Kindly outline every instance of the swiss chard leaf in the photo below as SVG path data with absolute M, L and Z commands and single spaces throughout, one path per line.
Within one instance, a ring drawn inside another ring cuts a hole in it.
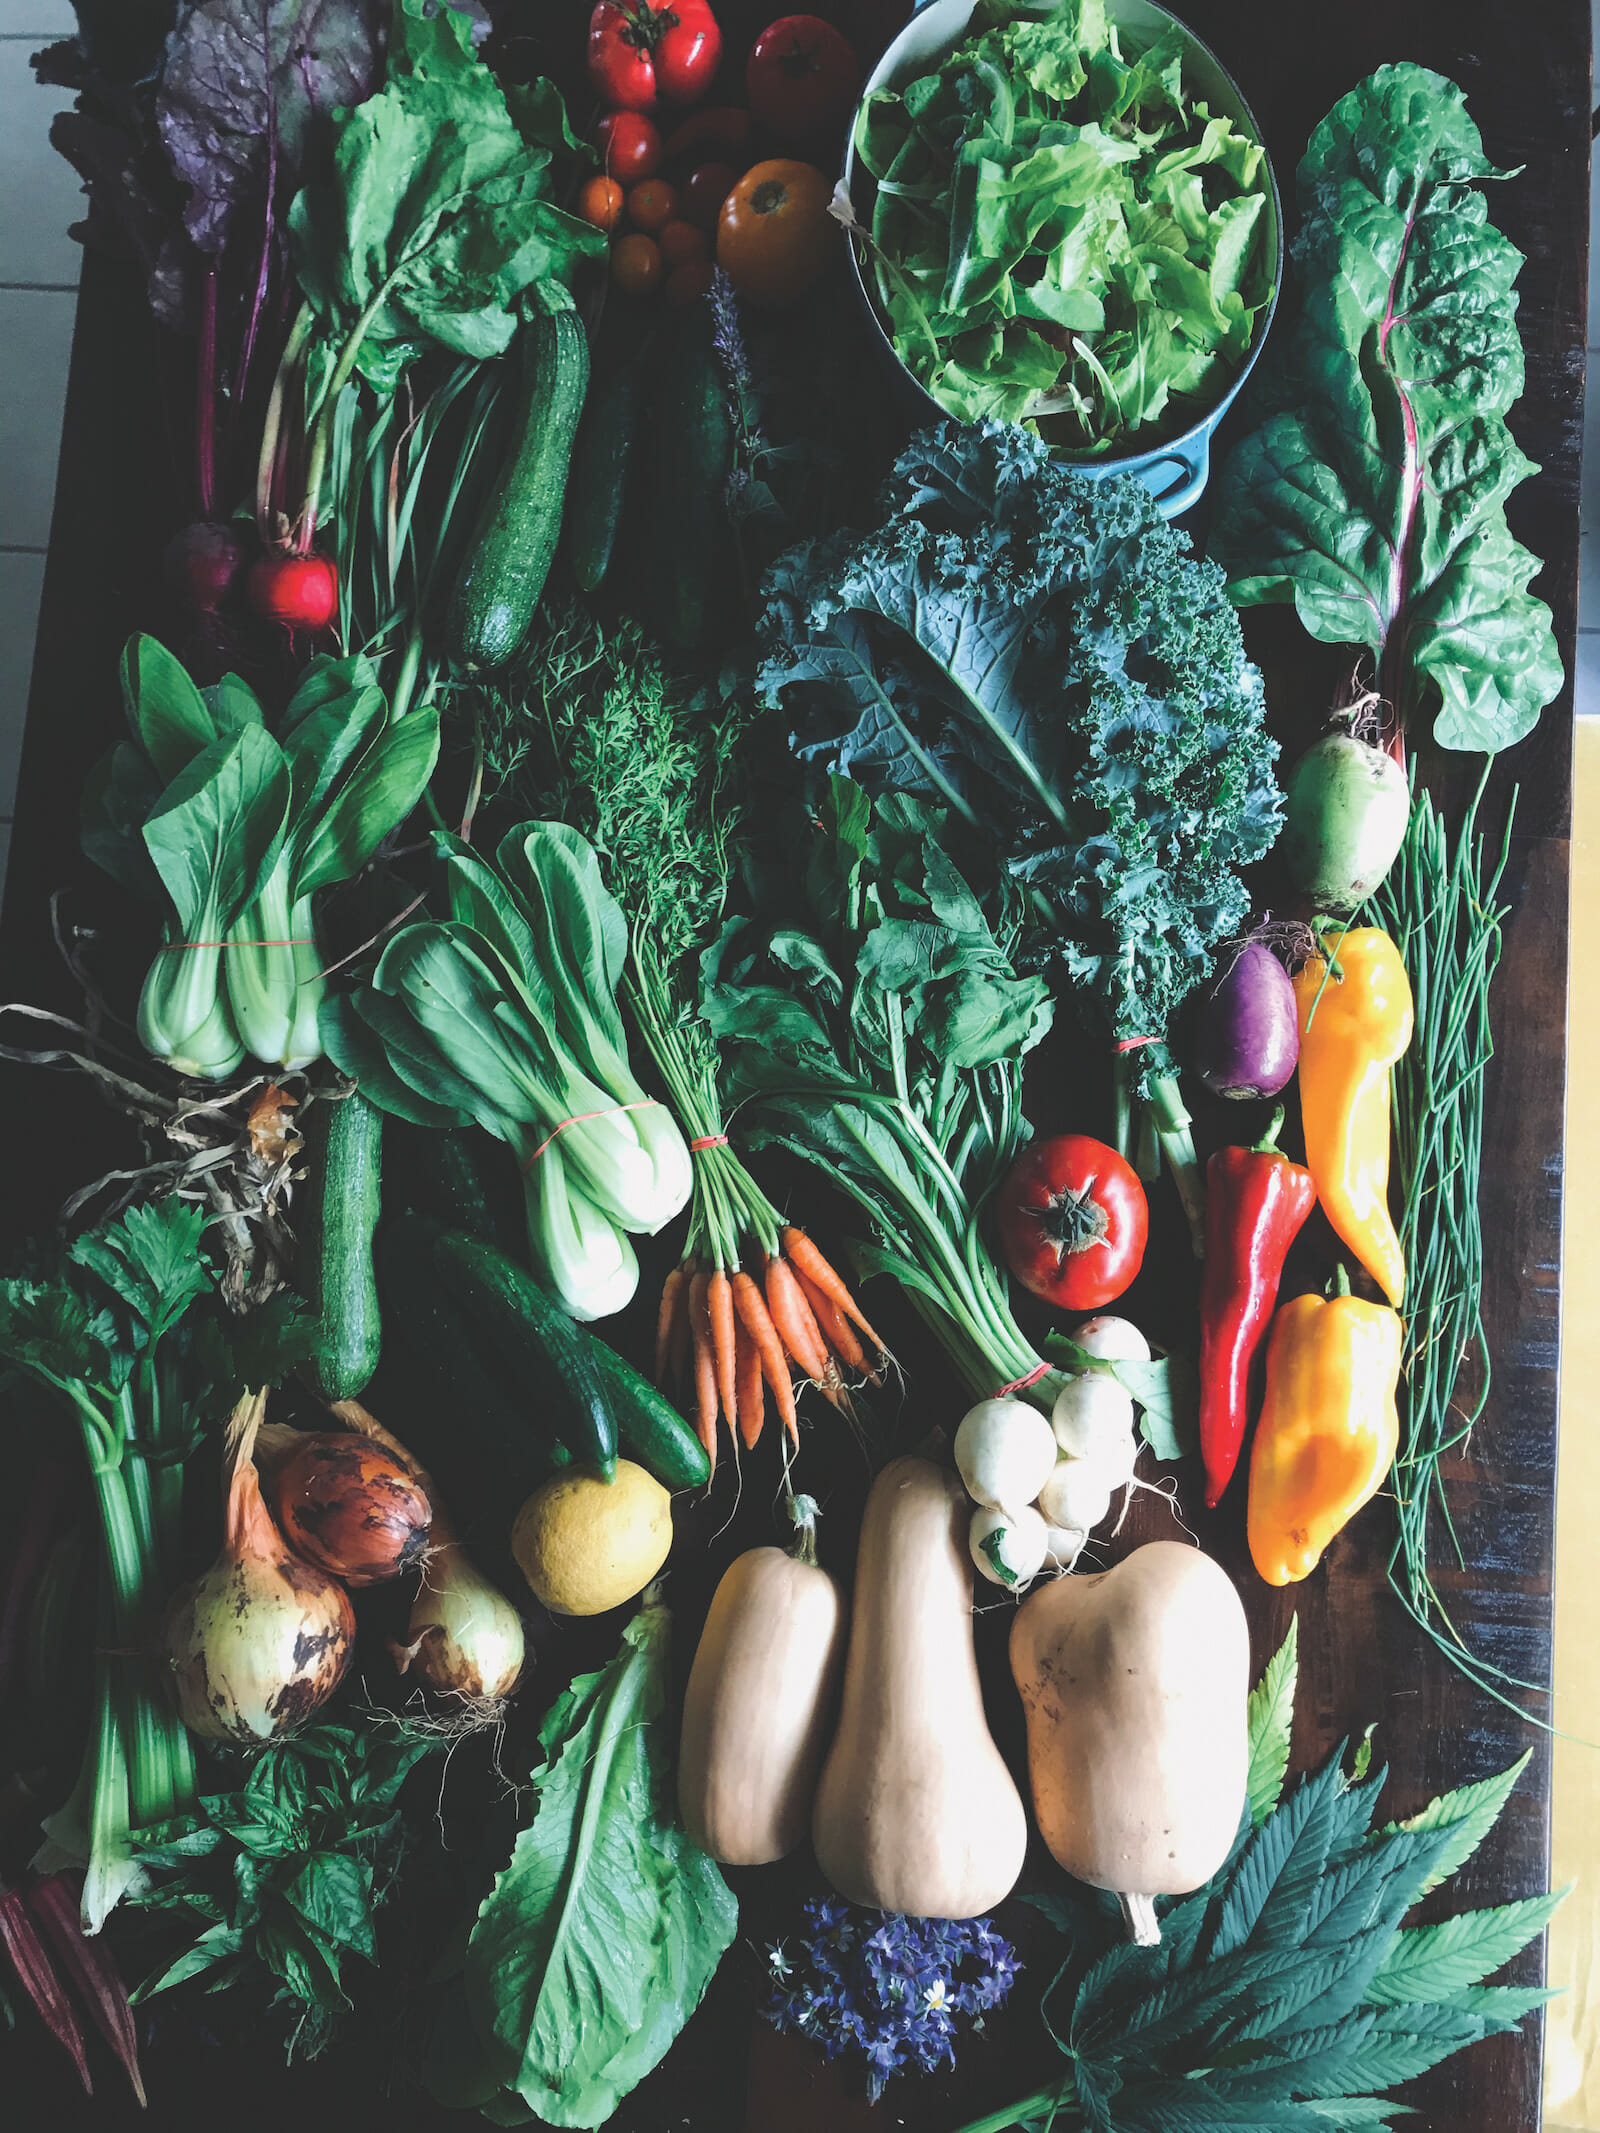
M 1416 64 L 1383 67 L 1341 101 L 1313 135 L 1297 177 L 1303 224 L 1294 246 L 1302 307 L 1262 424 L 1239 443 L 1218 481 L 1212 545 L 1239 605 L 1292 601 L 1306 630 L 1324 642 L 1365 646 L 1375 657 L 1379 689 L 1410 723 L 1428 713 L 1441 746 L 1495 751 L 1522 738 L 1563 683 L 1548 609 L 1527 591 L 1540 562 L 1508 535 L 1505 498 L 1536 469 L 1514 444 L 1504 418 L 1524 387 L 1514 285 L 1523 257 L 1490 225 L 1478 181 L 1497 178 L 1456 84 Z

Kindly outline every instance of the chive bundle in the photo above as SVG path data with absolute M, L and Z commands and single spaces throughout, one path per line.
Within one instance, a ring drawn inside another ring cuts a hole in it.
M 1465 1675 L 1488 1694 L 1520 1712 L 1506 1688 L 1544 1692 L 1470 1649 L 1434 1582 L 1429 1560 L 1431 1520 L 1436 1512 L 1460 1566 L 1465 1560 L 1444 1486 L 1443 1463 L 1465 1446 L 1488 1404 L 1493 1371 L 1482 1317 L 1483 1243 L 1479 1202 L 1486 1069 L 1494 1051 L 1488 1000 L 1502 951 L 1502 923 L 1510 907 L 1496 901 L 1507 862 L 1517 795 L 1513 790 L 1497 858 L 1490 862 L 1476 825 L 1488 764 L 1452 849 L 1445 824 L 1426 793 L 1415 791 L 1405 843 L 1374 903 L 1376 918 L 1396 942 L 1412 985 L 1416 1018 L 1413 1045 L 1394 1071 L 1394 1122 L 1403 1204 L 1400 1235 L 1407 1268 L 1407 1335 L 1402 1377 L 1402 1434 L 1393 1475 L 1399 1530 L 1389 1565 L 1390 1584 L 1414 1620 Z M 1480 1367 L 1475 1391 L 1456 1397 L 1463 1366 L 1475 1351 Z

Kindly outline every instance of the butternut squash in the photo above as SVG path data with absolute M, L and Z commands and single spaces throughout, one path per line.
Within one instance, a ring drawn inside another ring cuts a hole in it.
M 1026 1818 L 1020 1794 L 988 1730 L 980 1690 L 972 1628 L 972 1573 L 966 1545 L 970 1508 L 958 1476 L 917 1457 L 904 1457 L 886 1465 L 870 1491 L 861 1528 L 840 1724 L 819 1783 L 812 1825 L 816 1859 L 833 1887 L 852 1902 L 919 1916 L 965 1918 L 989 1911 L 1009 1893 L 1021 1870 L 1026 1844 Z
M 757 1548 L 738 1557 L 719 1581 L 694 1659 L 685 1698 L 678 1773 L 680 1812 L 691 1835 L 715 1859 L 727 1865 L 759 1865 L 781 1859 L 806 1835 L 843 1660 L 846 1605 L 837 1581 L 816 1563 L 812 1501 L 799 1498 L 797 1549 Z
M 1186 1893 L 1205 1883 L 1225 1861 L 1239 1825 L 1247 1784 L 1248 1629 L 1239 1596 L 1224 1570 L 1197 1549 L 1169 1541 L 1142 1545 L 1101 1576 L 1065 1576 L 1037 1590 L 1017 1612 L 1010 1643 L 1012 1670 L 1026 1712 L 1033 1811 L 1049 1851 L 1071 1875 L 1120 1895 L 1133 1938 L 1150 1944 L 1160 1939 L 1152 1897 Z

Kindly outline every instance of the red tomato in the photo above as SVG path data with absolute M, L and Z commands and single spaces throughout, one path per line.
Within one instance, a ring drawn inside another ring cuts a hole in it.
M 674 187 L 660 179 L 650 179 L 632 188 L 627 197 L 629 219 L 636 228 L 655 234 L 675 215 L 677 203 Z
M 995 1221 L 1004 1259 L 1013 1277 L 1032 1293 L 1064 1309 L 1091 1312 L 1121 1296 L 1140 1270 L 1148 1237 L 1148 1209 L 1143 1187 L 1127 1161 L 1113 1149 L 1084 1135 L 1063 1135 L 1032 1142 L 1017 1159 L 997 1195 Z
M 625 187 L 654 175 L 660 164 L 662 148 L 659 132 L 650 120 L 631 110 L 608 112 L 596 126 L 596 138 L 605 174 Z
M 650 111 L 662 97 L 673 103 L 692 103 L 704 94 L 715 74 L 721 54 L 721 35 L 707 0 L 600 0 L 589 21 L 588 68 L 591 82 L 602 97 L 622 110 Z
M 814 15 L 793 15 L 781 18 L 760 34 L 750 52 L 746 77 L 749 105 L 755 118 L 781 140 L 796 141 L 839 127 L 853 110 L 862 76 L 854 49 L 837 29 Z
M 709 259 L 684 262 L 675 268 L 667 278 L 663 292 L 665 302 L 670 306 L 682 307 L 709 293 L 712 280 L 712 267 Z
M 695 112 L 677 126 L 664 142 L 663 155 L 668 165 L 700 160 L 712 153 L 741 170 L 748 165 L 752 126 L 750 111 L 740 107 L 710 107 Z
M 642 233 L 633 233 L 623 237 L 612 246 L 610 257 L 611 275 L 619 290 L 628 295 L 640 296 L 652 293 L 660 284 L 662 277 L 661 253 L 654 239 Z
M 715 228 L 723 202 L 736 183 L 738 174 L 730 164 L 717 162 L 702 164 L 693 171 L 682 189 L 679 212 L 689 221 L 708 231 Z
M 814 287 L 838 252 L 841 232 L 828 211 L 833 187 L 820 170 L 803 162 L 779 159 L 753 165 L 727 197 L 720 211 L 716 249 L 717 263 L 729 277 L 739 295 L 761 308 L 782 309 L 795 305 Z
M 707 232 L 684 220 L 670 220 L 664 224 L 656 234 L 664 265 L 668 271 L 692 262 L 709 261 L 710 244 Z
M 318 632 L 332 623 L 338 607 L 338 578 L 335 563 L 326 556 L 273 553 L 260 557 L 252 567 L 246 584 L 251 607 L 263 619 L 283 625 L 292 631 Z
M 625 197 L 622 187 L 609 177 L 595 176 L 584 182 L 578 197 L 578 212 L 583 219 L 609 233 L 617 227 L 624 211 Z

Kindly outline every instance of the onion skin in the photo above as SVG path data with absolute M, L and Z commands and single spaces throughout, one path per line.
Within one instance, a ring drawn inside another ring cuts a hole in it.
M 408 1469 L 387 1450 L 353 1433 L 325 1433 L 306 1436 L 273 1476 L 269 1485 L 272 1510 L 290 1547 L 304 1559 L 355 1588 L 383 1582 L 421 1568 L 427 1557 L 432 1512 L 426 1495 Z
M 246 1457 L 236 1469 L 230 1488 L 225 1546 L 209 1570 L 173 1601 L 163 1635 L 182 1719 L 191 1731 L 208 1740 L 248 1744 L 275 1739 L 293 1730 L 334 1692 L 349 1665 L 355 1636 L 354 1612 L 345 1589 L 324 1571 L 295 1557 L 278 1533 L 263 1502 L 254 1465 Z
M 1196 1026 L 1194 1067 L 1201 1080 L 1216 1096 L 1231 1100 L 1257 1100 L 1277 1095 L 1293 1075 L 1299 1055 L 1298 1017 L 1293 984 L 1278 957 L 1261 941 L 1249 941 L 1201 995 Z
M 433 1690 L 463 1697 L 476 1704 L 496 1702 L 512 1693 L 520 1679 L 526 1654 L 522 1619 L 510 1601 L 477 1569 L 458 1540 L 439 1541 L 432 1552 L 410 1615 L 407 1645 L 390 1644 L 399 1671 L 415 1673 Z

